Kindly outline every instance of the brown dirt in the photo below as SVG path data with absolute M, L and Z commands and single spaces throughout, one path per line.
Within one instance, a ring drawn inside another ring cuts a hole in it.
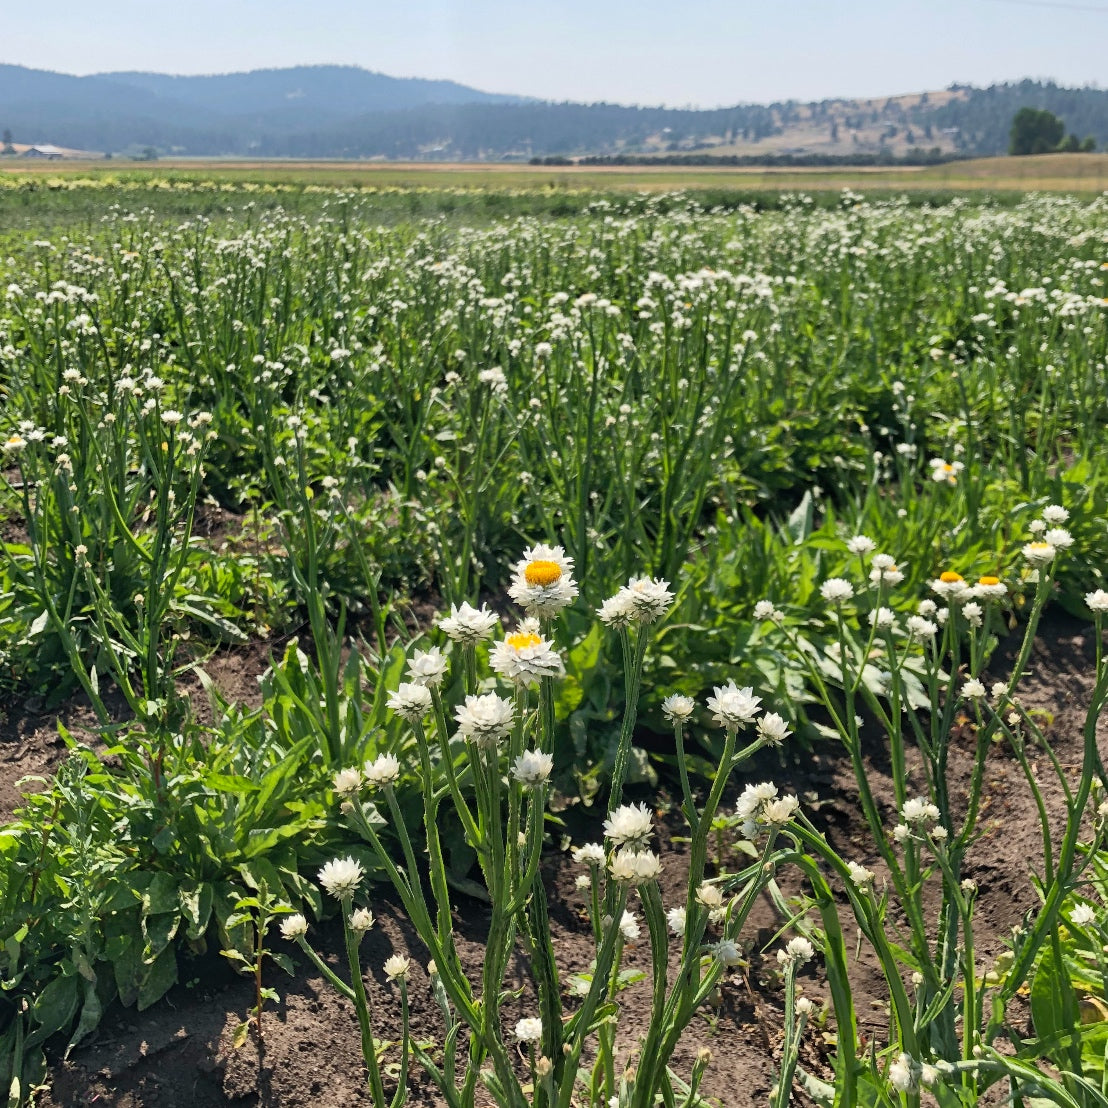
M 279 1106 L 368 1104 L 353 1009 L 299 961 L 295 978 L 268 969 L 266 981 L 281 994 L 281 1002 L 266 1009 L 263 1047 L 254 1036 L 236 1050 L 233 1033 L 253 1003 L 252 984 L 210 956 L 182 966 L 181 985 L 145 1014 L 113 1008 L 90 1043 L 53 1067 L 51 1088 L 37 1101 L 42 1108 L 70 1108 L 93 1104 L 118 1108 L 221 1108 L 228 1105 Z M 782 923 L 767 900 L 758 905 L 748 927 L 749 965 L 727 977 L 716 1002 L 692 1023 L 673 1065 L 686 1074 L 700 1045 L 714 1052 L 702 1092 L 730 1108 L 765 1103 L 780 1049 L 782 996 L 771 941 Z M 979 882 L 978 945 L 983 965 L 1003 950 L 1007 933 L 1036 902 L 1027 862 L 1042 854 L 1034 811 L 1017 763 L 1000 747 L 990 750 L 981 838 L 970 854 L 967 870 Z M 1036 641 L 1031 664 L 1019 691 L 1023 703 L 1051 714 L 1049 739 L 1062 764 L 1076 773 L 1092 669 L 1092 627 L 1053 613 Z M 731 799 L 747 780 L 773 779 L 797 795 L 842 854 L 872 864 L 850 764 L 838 746 L 828 743 L 785 760 L 773 752 L 732 784 Z M 396 907 L 381 889 L 372 895 L 379 924 L 365 939 L 362 950 L 379 1038 L 398 1038 L 398 1000 L 379 970 L 385 958 L 396 951 L 410 952 L 413 1031 L 421 1039 L 440 1039 L 441 1027 L 422 966 L 426 958 Z M 593 953 L 581 896 L 573 887 L 576 869 L 565 854 L 553 853 L 545 864 L 553 938 L 563 972 L 584 969 Z M 0 799 L 10 813 L 18 776 L 48 772 L 58 759 L 52 719 L 29 712 L 0 732 Z M 889 1032 L 884 985 L 864 948 L 853 971 L 860 1031 L 882 1046 Z M 668 907 L 683 898 L 686 864 L 679 818 L 673 809 L 662 816 L 663 898 Z M 475 971 L 482 965 L 485 912 L 481 903 L 459 896 L 455 910 L 464 966 Z M 210 663 L 231 695 L 246 699 L 269 648 Z M 626 1048 L 644 1028 L 647 1006 L 646 984 L 623 993 L 622 1032 Z M 892 820 L 892 793 L 886 756 L 876 740 L 867 751 L 870 785 Z M 340 933 L 332 920 L 313 928 L 313 937 L 337 969 L 341 953 Z M 966 780 L 972 760 L 972 736 L 954 740 L 950 781 Z M 571 810 L 566 814 L 575 842 L 596 836 L 598 814 Z M 810 1031 L 802 1060 L 810 1069 L 828 1075 L 819 1028 Z M 423 1076 L 413 1071 L 409 1103 L 423 1108 L 438 1102 Z M 628 964 L 649 968 L 649 947 L 643 923 L 643 938 L 629 947 Z M 1053 818 L 1062 810 L 1044 758 L 1041 775 Z M 998 677 L 1011 665 L 1013 644 L 1001 643 L 991 670 Z M 801 981 L 812 998 L 826 997 L 825 984 L 816 970 Z M 782 886 L 789 895 L 802 891 L 792 877 L 781 875 Z M 517 1003 L 519 1015 L 529 1012 L 526 992 Z M 386 1061 L 396 1062 L 398 1046 L 392 1045 Z M 1108 730 L 1104 730 L 1101 750 L 1108 752 Z

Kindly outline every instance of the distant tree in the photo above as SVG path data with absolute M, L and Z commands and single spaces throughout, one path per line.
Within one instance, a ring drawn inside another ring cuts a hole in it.
M 1096 141 L 1093 135 L 1089 135 L 1081 142 L 1080 151 L 1086 153 L 1094 152 L 1096 148 Z
M 1058 152 L 1070 153 L 1079 151 L 1081 143 L 1076 134 L 1070 133 L 1060 142 L 1056 148 Z
M 11 129 L 5 128 L 2 135 L 2 139 L 0 139 L 0 153 L 5 154 L 15 154 L 13 143 L 13 135 Z
M 1009 151 L 1010 155 L 1021 156 L 1047 153 L 1057 150 L 1065 138 L 1065 126 L 1062 120 L 1048 110 L 1029 107 L 1022 107 L 1015 115 L 1011 124 Z

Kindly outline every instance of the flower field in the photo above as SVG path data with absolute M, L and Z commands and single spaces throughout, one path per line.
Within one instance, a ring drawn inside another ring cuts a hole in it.
M 1104 773 L 1108 512 L 1108 197 L 924 198 L 609 194 L 298 188 L 181 180 L 0 189 L 0 677 L 5 825 L 0 832 L 0 1082 L 12 1105 L 336 1104 L 623 1108 L 688 1105 L 1108 1105 L 1108 778 Z

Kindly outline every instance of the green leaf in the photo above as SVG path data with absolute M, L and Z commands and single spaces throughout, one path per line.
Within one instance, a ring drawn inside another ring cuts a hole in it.
M 143 1011 L 162 997 L 178 981 L 178 971 L 176 955 L 172 947 L 167 947 L 158 956 L 148 970 L 140 986 L 137 1001 L 138 1010 Z

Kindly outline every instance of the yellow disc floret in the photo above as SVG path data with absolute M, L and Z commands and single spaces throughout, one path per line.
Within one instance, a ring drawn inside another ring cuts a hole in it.
M 961 582 L 965 579 L 961 575 L 953 571 L 945 571 L 940 574 L 940 580 L 945 583 L 952 584 Z
M 528 585 L 535 586 L 549 586 L 560 580 L 562 576 L 562 569 L 558 563 L 548 560 L 534 560 L 528 562 L 524 570 L 524 576 Z
M 998 577 L 986 575 L 979 578 L 978 584 L 987 587 L 994 587 L 1000 584 L 1000 581 Z
M 505 642 L 515 651 L 520 651 L 529 647 L 540 645 L 542 641 L 539 635 L 532 632 L 525 632 L 521 631 L 512 633 L 506 636 Z

